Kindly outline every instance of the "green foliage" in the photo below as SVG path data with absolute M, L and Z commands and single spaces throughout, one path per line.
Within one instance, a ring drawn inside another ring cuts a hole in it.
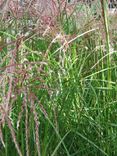
M 116 56 L 117 44 L 116 31 L 112 34 L 108 31 L 109 24 L 107 20 L 109 16 L 105 15 L 105 27 L 103 31 L 94 27 L 89 21 L 93 19 L 86 19 L 88 23 L 77 29 L 77 20 L 63 14 L 63 21 L 59 21 L 63 29 L 62 36 L 55 40 L 52 34 L 42 36 L 36 33 L 18 42 L 18 32 L 21 28 L 17 29 L 17 25 L 20 21 L 15 21 L 14 33 L 12 30 L 12 23 L 8 28 L 6 24 L 6 31 L 0 31 L 0 35 L 4 35 L 5 40 L 9 39 L 14 44 L 6 45 L 0 53 L 0 72 L 1 76 L 0 83 L 1 83 L 0 90 L 0 117 L 6 121 L 1 121 L 4 144 L 5 142 L 5 148 L 2 144 L 2 137 L 0 136 L 1 140 L 0 145 L 0 156 L 28 156 L 28 151 L 30 156 L 99 156 L 117 156 L 117 150 L 116 144 L 117 136 L 117 86 L 116 82 L 117 76 L 117 61 Z M 82 36 L 69 43 L 69 41 L 80 34 L 84 34 Z M 109 42 L 114 44 L 112 52 L 111 51 Z M 106 41 L 102 34 L 106 30 Z M 25 19 L 22 24 L 27 26 Z M 93 28 L 96 28 L 91 32 L 87 32 Z M 8 110 L 6 110 L 7 102 L 8 102 Z M 21 154 L 17 151 L 19 147 Z M 18 59 L 14 58 L 17 54 Z M 12 86 L 9 92 L 10 86 L 11 84 Z M 110 35 L 112 36 L 112 42 L 111 40 Z M 8 101 L 9 95 L 10 93 L 10 98 Z M 10 128 L 10 121 L 12 126 Z M 64 36 L 66 40 L 65 43 Z M 18 145 L 17 148 L 16 141 Z

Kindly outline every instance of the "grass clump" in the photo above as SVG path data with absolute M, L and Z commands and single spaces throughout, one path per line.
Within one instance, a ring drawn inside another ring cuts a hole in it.
M 81 2 L 68 3 L 65 1 L 56 1 L 52 0 L 51 3 L 45 1 L 47 9 L 41 0 L 36 2 L 26 0 L 24 3 L 18 3 L 11 1 L 6 1 L 3 8 L 3 13 L 0 17 L 1 21 L 0 30 L 0 141 L 0 155 L 3 156 L 86 156 L 117 156 L 117 150 L 116 146 L 117 134 L 116 111 L 117 97 L 116 92 L 117 62 L 116 57 L 117 45 L 116 30 L 113 19 L 115 20 L 117 16 L 108 14 L 108 7 L 104 0 L 96 1 L 90 6 Z

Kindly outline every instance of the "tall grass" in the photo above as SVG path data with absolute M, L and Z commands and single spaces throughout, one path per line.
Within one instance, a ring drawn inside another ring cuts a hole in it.
M 117 61 L 116 57 L 117 47 L 117 40 L 116 36 L 117 32 L 112 22 L 113 16 L 110 18 L 108 14 L 107 5 L 104 0 L 94 1 L 91 7 L 80 2 L 74 4 L 67 4 L 66 1 L 57 1 L 52 0 L 51 7 L 55 10 L 47 15 L 43 10 L 40 15 L 40 0 L 37 5 L 32 1 L 23 5 L 24 9 L 16 7 L 16 11 L 12 7 L 9 16 L 7 16 L 8 7 L 1 18 L 0 29 L 0 141 L 0 156 L 86 156 L 117 156 L 116 142 L 117 138 L 117 93 L 117 86 L 116 82 L 117 74 Z

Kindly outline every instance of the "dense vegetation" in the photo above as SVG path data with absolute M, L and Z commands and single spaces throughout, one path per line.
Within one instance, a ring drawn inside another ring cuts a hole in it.
M 43 11 L 39 17 L 39 10 L 35 10 L 35 6 L 33 2 L 19 8 L 16 3 L 12 4 L 10 9 L 3 9 L 0 18 L 0 141 L 0 156 L 87 156 L 117 156 L 117 68 L 117 14 L 109 11 L 105 0 L 96 1 L 90 6 L 80 2 L 73 4 L 67 4 L 63 1 L 56 1 L 52 1 L 56 7 L 52 15 L 46 7 L 47 12 Z

